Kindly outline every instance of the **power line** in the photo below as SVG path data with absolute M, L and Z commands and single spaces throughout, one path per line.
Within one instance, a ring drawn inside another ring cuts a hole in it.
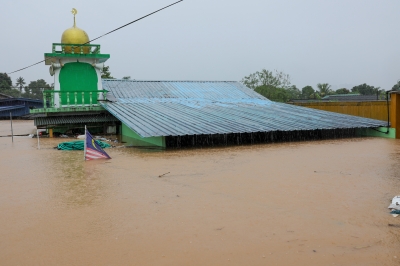
M 6 74 L 9 74 L 7 75 L 12 74 L 18 72 L 31 67 L 41 63 L 45 61 L 46 60 L 43 60 L 38 62 L 23 68 L 17 70 Z
M 132 21 L 126 24 L 115 29 L 104 34 L 85 43 L 76 47 L 81 47 L 81 46 L 89 43 L 96 40 L 101 38 L 105 36 L 121 29 L 132 24 L 141 20 L 145 18 L 163 10 L 179 3 L 180 2 L 184 1 L 185 0 L 180 0 L 178 1 L 173 3 L 155 11 L 146 15 L 142 17 Z M 20 69 L 14 71 L 6 74 L 12 74 L 26 69 L 39 64 L 43 62 L 45 62 L 45 60 L 43 60 L 38 62 Z
M 44 86 L 22 86 L 22 89 L 23 88 L 27 89 L 34 88 L 52 88 L 51 84 L 50 86 L 49 84 L 48 87 Z M 4 86 L 0 86 L 0 89 L 4 89 L 8 90 L 13 89 L 20 89 L 21 87 L 11 86 L 10 87 Z

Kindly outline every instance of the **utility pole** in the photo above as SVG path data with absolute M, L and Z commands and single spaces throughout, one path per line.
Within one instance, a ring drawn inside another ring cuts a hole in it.
M 12 141 L 13 143 L 13 131 L 12 118 L 12 114 L 10 111 L 10 117 L 11 125 L 11 129 Z

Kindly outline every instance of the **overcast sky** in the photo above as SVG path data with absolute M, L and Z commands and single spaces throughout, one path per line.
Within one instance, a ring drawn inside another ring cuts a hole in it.
M 400 79 L 400 37 L 399 33 L 400 1 L 392 0 L 235 0 L 185 0 L 181 3 L 96 41 L 101 47 L 101 52 L 110 54 L 111 58 L 107 62 L 114 77 L 121 78 L 128 75 L 139 80 L 241 80 L 244 76 L 262 69 L 282 71 L 290 75 L 292 84 L 300 88 L 310 84 L 315 88 L 317 83 L 330 83 L 334 89 L 349 87 L 365 83 L 388 90 Z M 1 23 L 2 27 L 0 72 L 9 72 L 44 59 L 43 53 L 51 52 L 51 44 L 60 42 L 62 33 L 73 24 L 72 8 L 78 9 L 77 26 L 85 30 L 91 39 L 173 2 L 175 0 L 98 0 L 94 1 L 84 0 L 57 1 L 51 0 L 15 0 L 2 2 Z M 48 66 L 41 64 L 11 75 L 13 82 L 21 75 L 27 82 L 43 78 L 51 84 L 54 80 L 48 73 Z

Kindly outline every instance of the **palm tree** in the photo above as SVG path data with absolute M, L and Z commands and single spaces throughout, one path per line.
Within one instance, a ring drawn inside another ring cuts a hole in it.
M 18 78 L 17 78 L 16 82 L 16 86 L 19 87 L 20 91 L 21 94 L 22 92 L 23 86 L 26 84 L 24 80 L 24 78 L 20 77 Z
M 318 87 L 320 96 L 323 97 L 332 93 L 331 87 L 332 86 L 327 83 L 318 83 L 317 86 Z

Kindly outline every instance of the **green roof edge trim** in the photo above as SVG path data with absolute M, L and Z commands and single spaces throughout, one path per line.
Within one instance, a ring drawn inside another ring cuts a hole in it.
M 74 58 L 78 57 L 87 58 L 110 58 L 110 54 L 70 54 L 52 53 L 46 53 L 44 54 L 45 58 L 48 57 L 57 57 Z

